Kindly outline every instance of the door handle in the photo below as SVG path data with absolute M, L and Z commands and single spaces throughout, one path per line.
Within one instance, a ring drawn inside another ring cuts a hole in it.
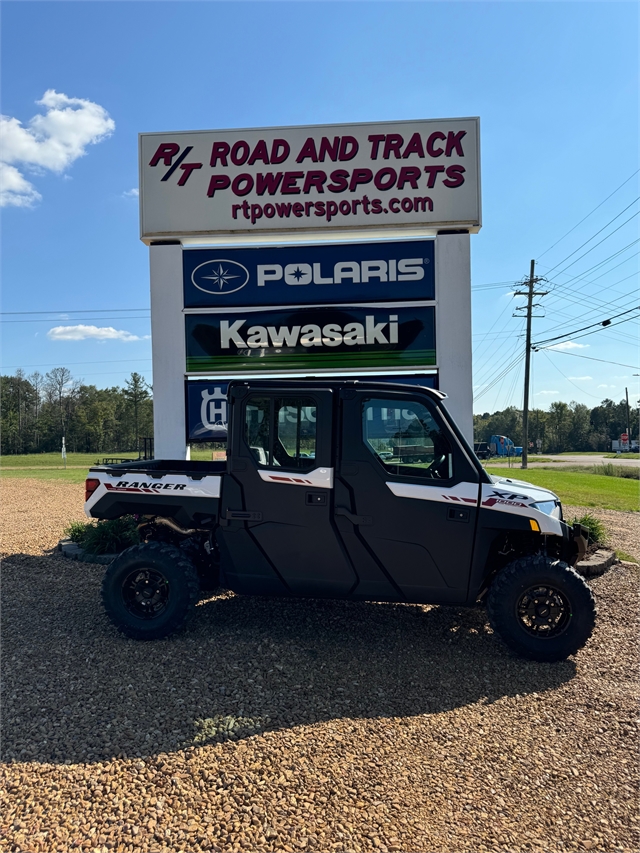
M 259 522 L 262 521 L 262 512 L 256 511 L 233 510 L 227 509 L 224 517 L 228 520 L 235 520 Z
M 362 526 L 370 526 L 373 524 L 373 520 L 371 516 L 361 515 L 356 515 L 352 513 L 344 507 L 335 507 L 335 515 L 346 517 L 352 524 Z
M 447 516 L 449 520 L 457 522 L 469 522 L 470 514 L 469 509 L 465 508 L 449 508 Z

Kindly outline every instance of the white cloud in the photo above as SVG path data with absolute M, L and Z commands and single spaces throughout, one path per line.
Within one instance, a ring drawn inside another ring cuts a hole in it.
M 0 162 L 0 206 L 8 206 L 29 207 L 41 200 L 41 196 L 30 182 L 25 179 L 18 169 L 4 162 Z
M 613 385 L 601 384 L 596 387 L 598 388 L 606 389 L 609 388 L 613 389 L 617 386 Z
M 555 390 L 542 390 L 536 393 L 536 395 L 555 395 L 559 394 L 559 391 Z
M 569 376 L 568 379 L 574 381 L 588 381 L 592 380 L 592 376 Z
M 85 154 L 86 147 L 107 138 L 115 130 L 115 124 L 103 107 L 89 100 L 69 97 L 50 88 L 37 103 L 46 108 L 46 112 L 33 117 L 25 128 L 18 119 L 8 116 L 0 116 L 0 133 L 2 137 L 2 148 L 0 154 L 0 206 L 28 207 L 41 200 L 41 196 L 30 182 L 23 176 L 21 169 L 26 169 L 39 174 L 45 169 L 61 174 L 77 159 Z
M 122 195 L 125 198 L 138 198 L 139 196 L 139 191 L 137 188 L 134 188 L 123 192 Z
M 563 350 L 567 350 L 581 348 L 588 348 L 590 345 L 581 344 L 570 341 L 566 341 L 548 347 L 548 349 Z
M 94 325 L 87 325 L 80 324 L 71 326 L 57 326 L 50 329 L 47 334 L 49 339 L 59 341 L 63 340 L 68 341 L 72 340 L 75 341 L 91 339 L 99 341 L 114 340 L 125 342 L 138 341 L 147 339 L 151 336 L 139 336 L 123 330 L 117 330 L 112 327 L 98 327 Z

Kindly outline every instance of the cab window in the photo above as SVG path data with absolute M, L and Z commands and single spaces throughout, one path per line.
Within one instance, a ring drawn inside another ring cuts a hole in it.
M 290 469 L 309 470 L 315 467 L 316 443 L 316 426 L 317 404 L 313 399 L 301 397 L 288 397 L 276 398 L 255 396 L 248 399 L 245 406 L 245 426 L 244 435 L 245 441 L 259 467 L 282 467 Z
M 394 399 L 372 398 L 363 402 L 363 440 L 368 449 L 390 474 L 447 481 L 453 477 L 453 464 L 451 447 L 447 438 L 425 405 L 415 401 L 402 401 L 401 405 Z

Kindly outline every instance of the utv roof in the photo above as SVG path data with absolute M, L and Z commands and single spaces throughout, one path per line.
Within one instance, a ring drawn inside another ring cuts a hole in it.
M 408 385 L 392 378 L 388 380 L 368 380 L 364 378 L 352 379 L 330 378 L 298 377 L 289 377 L 261 378 L 249 380 L 243 379 L 234 379 L 229 382 L 229 391 L 242 386 L 270 388 L 279 388 L 293 381 L 297 387 L 310 388 L 314 387 L 351 388 L 365 390 L 390 390 L 406 392 L 409 390 L 418 388 L 437 400 L 447 399 L 447 394 L 441 391 L 412 383 Z

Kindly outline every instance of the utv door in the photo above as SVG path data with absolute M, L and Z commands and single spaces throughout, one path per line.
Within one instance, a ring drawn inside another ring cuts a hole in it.
M 333 496 L 334 474 L 332 438 L 334 391 L 326 389 L 305 389 L 295 394 L 287 389 L 261 388 L 241 386 L 232 390 L 232 455 L 229 462 L 230 482 L 224 488 L 222 506 L 221 548 L 227 549 L 228 578 L 231 588 L 239 592 L 330 597 L 345 597 L 356 582 L 356 577 L 333 521 Z
M 338 479 L 347 486 L 351 501 L 352 519 L 341 518 L 341 530 L 350 526 L 406 600 L 418 602 L 462 602 L 466 599 L 473 549 L 479 490 L 479 477 L 467 454 L 450 430 L 434 402 L 427 395 L 345 390 L 342 402 L 342 445 Z

